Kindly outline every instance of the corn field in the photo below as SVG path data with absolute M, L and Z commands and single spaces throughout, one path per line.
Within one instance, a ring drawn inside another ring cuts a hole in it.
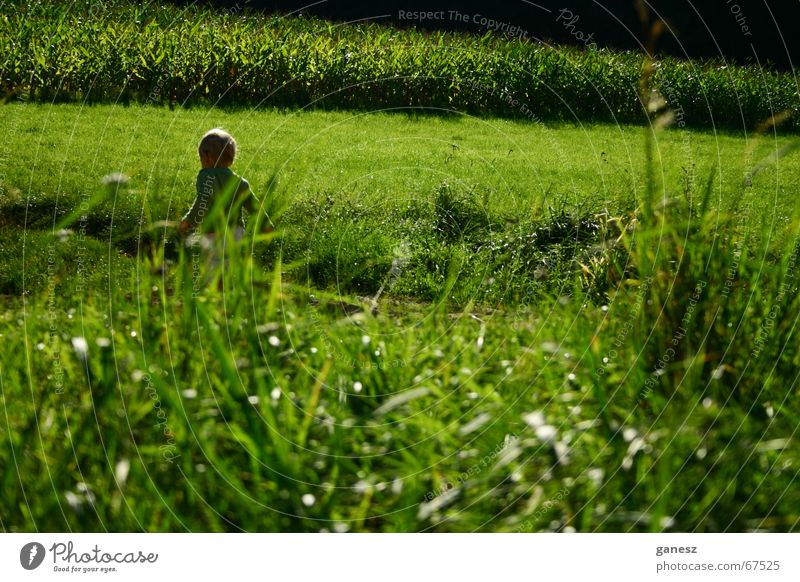
M 638 88 L 645 57 L 636 53 L 557 47 L 489 34 L 482 36 L 397 29 L 375 24 L 339 25 L 304 17 L 281 17 L 246 11 L 223 11 L 120 2 L 83 2 L 66 7 L 58 3 L 20 1 L 3 3 L 0 12 L 0 53 L 2 57 L 2 92 L 8 98 L 21 94 L 38 101 L 137 102 L 175 106 L 201 104 L 364 109 L 420 108 L 535 120 L 646 122 Z M 683 61 L 670 58 L 656 61 L 652 86 L 659 90 L 678 114 L 680 126 L 752 128 L 775 115 L 797 112 L 800 107 L 797 78 L 790 74 L 713 62 Z M 796 116 L 782 127 L 797 130 L 800 124 Z

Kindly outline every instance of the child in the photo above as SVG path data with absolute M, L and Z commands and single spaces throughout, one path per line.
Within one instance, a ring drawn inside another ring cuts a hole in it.
M 230 249 L 226 249 L 227 232 L 232 227 L 233 240 L 240 241 L 244 238 L 244 230 L 249 221 L 255 221 L 259 212 L 258 201 L 250 189 L 249 183 L 229 169 L 236 155 L 236 141 L 228 132 L 221 129 L 211 129 L 200 141 L 198 151 L 202 168 L 197 175 L 197 193 L 191 208 L 181 220 L 178 230 L 182 235 L 194 230 L 195 234 L 187 242 L 187 246 L 195 249 L 192 254 L 192 269 L 200 273 L 201 256 L 207 270 L 203 278 L 193 277 L 193 292 L 210 283 L 218 276 L 221 263 L 227 268 Z M 217 281 L 217 290 L 224 290 L 223 281 L 221 277 Z
M 205 134 L 200 142 L 198 151 L 202 168 L 199 173 L 196 182 L 196 197 L 191 208 L 182 219 L 179 227 L 182 233 L 199 229 L 207 233 L 213 229 L 212 225 L 204 224 L 204 220 L 218 204 L 218 209 L 228 219 L 238 218 L 234 233 L 237 240 L 242 238 L 247 218 L 255 215 L 257 201 L 250 189 L 249 183 L 230 169 L 236 154 L 236 142 L 230 134 L 221 129 L 212 129 Z

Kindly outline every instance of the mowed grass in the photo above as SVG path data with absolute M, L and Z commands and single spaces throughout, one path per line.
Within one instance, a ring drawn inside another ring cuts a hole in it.
M 5 530 L 222 531 L 788 531 L 798 529 L 798 368 L 798 162 L 790 139 L 668 130 L 655 133 L 653 164 L 648 164 L 644 127 L 549 125 L 407 112 L 343 113 L 16 104 L 3 107 L 2 271 L 0 458 L 3 465 L 0 522 Z M 192 200 L 198 136 L 217 125 L 234 133 L 241 149 L 235 168 L 263 195 L 279 229 L 237 249 L 220 286 L 191 252 L 154 222 L 178 219 Z M 102 177 L 121 172 L 128 182 L 103 186 Z
M 60 195 L 69 204 L 80 193 L 95 192 L 99 176 L 124 171 L 156 217 L 173 219 L 190 203 L 197 168 L 196 141 L 209 127 L 224 126 L 237 137 L 241 153 L 234 168 L 263 190 L 275 171 L 280 170 L 280 179 L 291 183 L 290 197 L 295 201 L 327 193 L 353 197 L 363 204 L 396 203 L 427 198 L 445 181 L 480 191 L 499 212 L 528 213 L 541 205 L 548 194 L 550 202 L 585 203 L 597 208 L 619 206 L 642 194 L 645 182 L 644 133 L 640 126 L 545 124 L 453 115 L 444 117 L 408 110 L 347 113 L 186 109 L 172 111 L 157 107 L 15 105 L 3 108 L 2 127 L 7 134 L 4 188 L 30 189 L 34 195 Z M 715 171 L 721 208 L 740 190 L 746 163 L 753 165 L 795 139 L 791 137 L 763 138 L 754 144 L 743 135 L 677 130 L 659 133 L 656 148 L 657 179 L 673 194 L 685 191 L 687 174 L 701 184 Z M 784 207 L 798 185 L 798 162 L 791 158 L 780 160 L 781 178 L 769 167 L 753 187 L 754 198 Z
M 161 220 L 177 220 L 191 204 L 197 168 L 196 142 L 207 129 L 221 124 L 238 137 L 241 154 L 234 168 L 252 183 L 257 194 L 266 191 L 276 176 L 279 194 L 267 201 L 271 211 L 288 210 L 280 223 L 288 229 L 282 243 L 285 258 L 310 261 L 308 276 L 319 287 L 339 286 L 339 292 L 376 293 L 397 253 L 409 261 L 394 290 L 432 301 L 443 283 L 454 237 L 469 242 L 467 256 L 481 266 L 497 260 L 492 250 L 514 239 L 520 247 L 532 248 L 525 237 L 560 216 L 590 235 L 600 213 L 613 218 L 640 206 L 647 180 L 643 129 L 633 126 L 562 126 L 457 116 L 442 117 L 416 112 L 344 113 L 259 111 L 243 112 L 197 109 L 172 111 L 150 107 L 39 105 L 6 106 L 2 120 L 7 137 L 5 173 L 2 177 L 4 222 L 11 226 L 46 231 L 76 209 L 91 202 L 84 227 L 93 236 L 133 255 L 150 233 L 142 226 Z M 765 166 L 746 189 L 742 188 L 748 170 L 794 141 L 785 137 L 756 139 L 675 129 L 659 133 L 655 149 L 654 178 L 660 196 L 699 206 L 707 181 L 713 178 L 710 207 L 721 218 L 747 205 L 748 221 L 766 220 L 772 230 L 786 228 L 800 179 L 800 164 L 791 156 Z M 503 288 L 483 290 L 484 300 L 517 302 L 530 294 L 525 289 L 553 291 L 516 270 L 512 282 L 501 277 Z M 562 257 L 522 257 L 552 271 L 577 257 L 569 244 Z M 22 288 L 19 264 L 0 275 L 0 290 L 19 294 Z M 120 188 L 103 186 L 100 179 L 120 172 L 131 179 Z M 353 263 L 377 265 L 376 269 L 353 274 Z M 9 229 L 6 239 L 8 245 L 21 245 L 22 238 Z M 34 268 L 27 287 L 36 288 L 42 281 Z M 582 235 L 572 231 L 560 235 L 569 243 Z M 339 274 L 339 259 L 350 265 Z M 341 238 L 355 239 L 342 247 Z M 471 298 L 476 289 L 464 291 Z

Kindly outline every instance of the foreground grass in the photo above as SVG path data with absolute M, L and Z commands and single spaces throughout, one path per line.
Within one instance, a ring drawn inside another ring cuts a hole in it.
M 641 128 L 547 127 L 505 121 L 322 113 L 297 114 L 26 106 L 2 109 L 10 156 L 5 156 L 2 201 L 4 302 L 0 359 L 2 488 L 0 522 L 7 531 L 49 530 L 479 531 L 787 531 L 798 529 L 798 350 L 796 160 L 783 156 L 745 181 L 746 170 L 789 143 L 673 131 L 659 132 L 649 181 Z M 237 250 L 223 287 L 202 284 L 203 266 L 180 244 L 140 227 L 180 216 L 191 200 L 197 136 L 213 125 L 226 125 L 240 140 L 239 170 L 263 193 L 278 169 L 272 203 L 280 229 L 256 245 Z M 106 191 L 99 178 L 116 171 L 131 176 L 127 186 Z M 84 201 L 92 202 L 65 234 L 52 232 Z

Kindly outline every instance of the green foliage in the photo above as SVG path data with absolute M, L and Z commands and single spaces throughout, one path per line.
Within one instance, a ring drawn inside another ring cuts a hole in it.
M 5 531 L 594 531 L 795 531 L 800 522 L 796 438 L 800 357 L 797 346 L 800 223 L 796 201 L 797 161 L 785 137 L 764 148 L 758 139 L 666 131 L 650 136 L 653 156 L 644 157 L 640 129 L 628 127 L 534 128 L 527 124 L 490 120 L 509 141 L 492 141 L 485 121 L 376 115 L 351 121 L 347 114 L 213 113 L 234 128 L 247 117 L 250 130 L 241 136 L 243 174 L 268 201 L 289 200 L 275 232 L 228 246 L 226 268 L 212 269 L 203 250 L 178 244 L 151 223 L 176 218 L 188 207 L 196 161 L 192 150 L 208 111 L 185 112 L 168 124 L 169 112 L 153 108 L 94 107 L 86 118 L 78 106 L 3 108 L 7 147 L 17 157 L 4 167 L 0 240 L 0 340 L 0 467 L 0 523 Z M 271 138 L 266 162 L 257 158 L 260 136 L 289 119 L 293 138 Z M 24 146 L 45 113 L 49 123 L 48 147 L 34 153 Z M 126 188 L 99 187 L 100 177 L 123 169 L 132 176 Z M 446 168 L 462 180 L 443 187 L 441 175 L 409 169 Z M 456 139 L 468 144 L 475 158 L 437 148 Z M 495 155 L 496 182 L 472 159 Z M 362 140 L 358 131 L 371 135 L 359 156 L 341 145 Z M 272 167 L 288 159 L 276 188 Z M 373 179 L 376 167 L 389 168 L 390 178 Z M 737 163 L 745 146 L 754 161 Z M 663 176 L 642 188 L 643 176 Z M 698 179 L 683 179 L 696 164 Z M 426 139 L 400 142 L 420 132 Z M 101 127 L 113 137 L 98 141 Z
M 460 192 L 445 182 L 437 190 L 434 200 L 435 228 L 437 235 L 447 242 L 453 242 L 459 240 L 472 240 L 481 238 L 491 231 L 493 224 L 489 214 L 488 201 L 484 199 L 481 203 L 477 200 L 474 192 Z
M 603 50 L 551 47 L 518 39 L 394 29 L 372 23 L 333 27 L 324 21 L 300 17 L 278 18 L 247 11 L 234 14 L 201 7 L 180 8 L 150 3 L 113 2 L 69 4 L 20 0 L 3 3 L 0 15 L 0 52 L 3 56 L 1 89 L 7 94 L 27 93 L 41 101 L 125 102 L 136 101 L 151 104 L 243 104 L 327 108 L 430 108 L 434 110 L 538 120 L 641 122 L 647 119 L 637 93 L 644 58 L 638 54 Z M 702 62 L 664 58 L 658 62 L 652 83 L 681 114 L 680 123 L 697 127 L 752 128 L 774 114 L 800 111 L 800 98 L 794 76 L 750 67 L 730 67 L 716 61 Z M 799 128 L 797 116 L 784 127 Z
M 306 291 L 281 278 L 282 265 L 257 269 L 244 248 L 234 249 L 229 269 L 197 285 L 193 254 L 187 251 L 163 274 L 148 256 L 139 258 L 135 283 L 108 282 L 53 298 L 45 292 L 28 297 L 26 324 L 18 324 L 15 306 L 0 318 L 2 339 L 15 349 L 0 352 L 0 382 L 5 430 L 0 460 L 20 470 L 3 472 L 2 498 L 4 529 L 195 531 L 346 531 L 551 531 L 571 527 L 583 531 L 787 531 L 796 529 L 798 500 L 792 468 L 800 453 L 789 437 L 796 427 L 797 351 L 791 349 L 798 312 L 797 233 L 737 256 L 714 250 L 734 243 L 746 233 L 730 224 L 718 231 L 707 215 L 694 216 L 689 236 L 669 208 L 640 218 L 640 226 L 621 235 L 639 274 L 615 287 L 606 310 L 580 294 L 537 303 L 534 310 L 492 310 L 382 301 L 376 314 L 354 300 L 321 291 L 315 302 L 305 302 Z M 762 252 L 772 250 L 785 258 L 767 270 L 759 267 Z M 83 275 L 60 263 L 50 275 L 80 281 Z M 705 281 L 691 317 L 684 319 L 699 282 Z M 555 214 L 553 233 L 568 221 Z M 732 259 L 739 263 L 727 293 Z
M 343 220 L 339 218 L 326 223 L 316 225 L 307 246 L 307 260 L 305 264 L 310 282 L 316 286 L 324 288 L 334 287 L 340 292 L 368 293 L 373 294 L 379 289 L 391 266 L 392 239 L 373 222 Z

